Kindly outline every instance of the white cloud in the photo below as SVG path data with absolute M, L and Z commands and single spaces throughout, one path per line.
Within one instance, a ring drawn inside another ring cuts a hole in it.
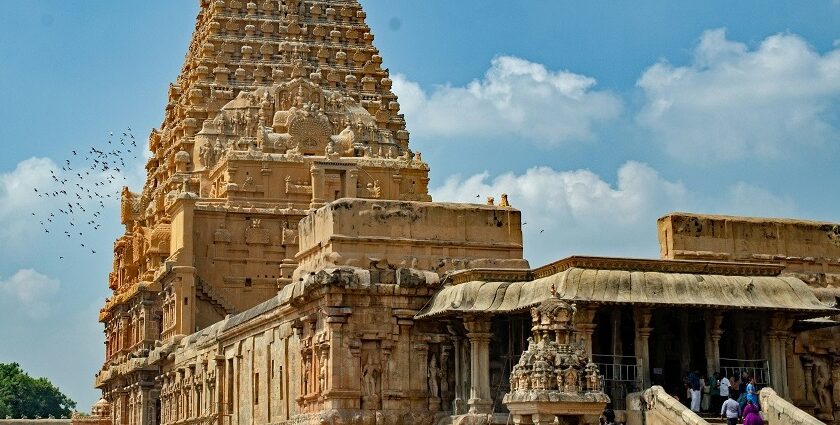
M 629 161 L 618 169 L 616 182 L 612 184 L 589 170 L 558 171 L 548 167 L 534 167 L 519 175 L 507 173 L 491 178 L 487 172 L 464 178 L 457 175 L 449 177 L 442 186 L 431 189 L 435 201 L 484 202 L 487 196 L 494 196 L 497 201 L 502 193 L 507 193 L 513 207 L 522 210 L 526 257 L 536 266 L 570 255 L 597 255 L 643 257 L 658 257 L 656 219 L 672 211 L 690 211 L 713 214 L 734 214 L 768 216 L 789 216 L 798 210 L 792 199 L 778 196 L 763 188 L 742 182 L 710 195 L 686 188 L 681 182 L 666 179 L 647 164 Z
M 60 285 L 59 281 L 31 269 L 20 269 L 8 279 L 0 279 L 0 295 L 6 305 L 4 309 L 4 316 L 12 309 L 16 309 L 34 319 L 42 319 L 49 315 L 53 295 L 57 293 Z M 12 320 L 12 316 L 6 318 Z
M 39 223 L 30 213 L 34 212 L 38 213 L 46 204 L 46 200 L 34 192 L 33 188 L 40 188 L 44 193 L 55 190 L 55 186 L 50 177 L 50 172 L 60 172 L 60 168 L 50 158 L 31 158 L 18 163 L 13 171 L 0 175 L 0 225 L 0 241 L 7 243 L 14 241 L 22 241 L 25 236 L 36 230 Z
M 64 170 L 50 158 L 34 157 L 19 162 L 13 170 L 0 174 L 0 254 L 5 254 L 10 247 L 27 241 L 32 242 L 34 236 L 57 238 L 61 237 L 64 230 L 84 231 L 92 226 L 84 224 L 91 219 L 101 223 L 114 219 L 114 212 L 118 204 L 120 190 L 123 184 L 128 181 L 121 178 L 125 176 L 136 182 L 141 172 L 142 165 L 130 168 L 129 173 L 117 172 L 112 169 L 105 171 L 100 170 L 94 171 L 82 165 L 80 170 L 74 165 L 72 170 Z M 60 213 L 59 209 L 68 210 L 67 206 L 68 202 L 73 204 L 76 211 L 73 217 Z M 102 201 L 105 206 L 104 211 L 100 206 L 97 192 L 103 196 Z M 89 172 L 85 180 L 79 179 L 76 173 L 83 173 Z M 93 217 L 94 211 L 103 211 L 99 217 Z M 55 196 L 46 195 L 64 190 L 66 194 L 59 193 Z M 54 180 L 53 176 L 60 180 L 65 180 L 64 184 Z M 77 202 L 86 210 L 82 212 L 78 207 Z M 69 221 L 75 221 L 74 226 L 69 225 Z M 95 187 L 93 182 L 103 183 Z M 75 226 L 83 223 L 83 229 Z M 45 229 L 50 230 L 51 234 L 46 234 Z M 75 185 L 81 184 L 81 188 Z
M 673 209 L 681 209 L 687 202 L 687 191 L 681 183 L 666 180 L 647 164 L 630 161 L 619 167 L 616 185 L 612 185 L 590 170 L 557 171 L 549 167 L 533 167 L 521 175 L 507 173 L 491 179 L 487 172 L 466 178 L 452 176 L 440 187 L 432 190 L 435 201 L 483 202 L 486 196 L 495 196 L 498 201 L 500 193 L 508 193 L 512 206 L 522 210 L 527 254 L 534 266 L 571 254 L 650 256 L 657 252 L 655 219 Z
M 494 138 L 513 137 L 548 145 L 596 139 L 596 127 L 619 116 L 623 105 L 619 97 L 609 92 L 593 90 L 597 82 L 592 78 L 565 71 L 550 71 L 543 65 L 511 56 L 499 56 L 493 60 L 491 66 L 482 79 L 474 80 L 465 86 L 438 86 L 428 92 L 402 75 L 394 75 L 394 91 L 398 94 L 402 110 L 407 117 L 409 130 L 422 137 L 446 136 L 464 136 Z
M 836 109 L 840 103 L 840 49 L 820 54 L 799 37 L 791 34 L 780 34 L 768 37 L 753 51 L 744 44 L 728 40 L 723 28 L 705 32 L 694 52 L 693 63 L 687 66 L 676 67 L 666 62 L 655 64 L 645 71 L 637 83 L 645 95 L 645 103 L 636 120 L 671 154 L 686 161 L 709 160 L 735 160 L 754 156 L 768 158 L 779 157 L 803 146 L 814 147 L 824 144 L 838 137 Z

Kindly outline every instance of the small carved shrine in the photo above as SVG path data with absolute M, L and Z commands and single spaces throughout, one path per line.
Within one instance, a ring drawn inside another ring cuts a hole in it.
M 571 341 L 574 330 L 574 316 L 577 308 L 553 296 L 531 310 L 533 335 L 529 340 L 528 349 L 523 352 L 517 365 L 513 368 L 510 379 L 511 392 L 504 396 L 503 401 L 511 413 L 515 424 L 552 424 L 557 417 L 561 424 L 577 424 L 583 416 L 598 415 L 610 401 L 609 397 L 604 393 L 601 376 L 597 366 L 590 360 L 583 341 Z

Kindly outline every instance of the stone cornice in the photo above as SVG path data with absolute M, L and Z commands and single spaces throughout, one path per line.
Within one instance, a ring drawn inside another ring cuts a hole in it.
M 733 276 L 777 276 L 784 270 L 783 266 L 772 264 L 726 262 L 712 261 L 676 260 L 641 259 L 603 257 L 572 256 L 532 270 L 533 278 L 541 278 L 556 274 L 571 268 L 649 272 L 676 273 L 703 274 Z
M 784 270 L 783 266 L 773 264 L 708 261 L 643 259 L 602 257 L 572 256 L 535 269 L 527 270 L 482 268 L 465 270 L 454 273 L 447 278 L 454 285 L 472 281 L 488 281 L 507 282 L 528 281 L 557 274 L 572 268 L 650 272 L 700 274 L 732 276 L 778 276 Z

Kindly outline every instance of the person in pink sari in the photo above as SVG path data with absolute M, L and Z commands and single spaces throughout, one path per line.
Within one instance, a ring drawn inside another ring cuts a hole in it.
M 760 415 L 757 407 L 749 400 L 743 410 L 743 425 L 763 425 L 764 421 Z

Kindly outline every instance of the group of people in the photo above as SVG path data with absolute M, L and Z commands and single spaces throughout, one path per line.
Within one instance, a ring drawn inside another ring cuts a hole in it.
M 729 376 L 716 372 L 711 376 L 707 378 L 695 370 L 687 375 L 685 381 L 686 394 L 691 410 L 697 413 L 705 412 L 714 414 L 719 412 L 720 416 L 726 419 L 729 424 L 736 424 L 739 419 L 744 419 L 744 425 L 763 424 L 763 421 L 759 415 L 760 407 L 756 378 L 744 370 L 740 376 L 734 373 Z

